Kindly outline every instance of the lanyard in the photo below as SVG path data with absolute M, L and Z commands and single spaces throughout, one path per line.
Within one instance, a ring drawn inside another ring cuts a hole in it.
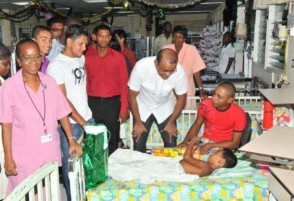
M 37 111 L 43 122 L 44 129 L 44 133 L 47 134 L 47 129 L 45 120 L 46 116 L 46 102 L 44 88 L 43 84 L 40 78 L 39 78 L 43 89 L 42 92 L 43 92 L 43 96 L 44 110 L 44 116 L 42 116 L 41 112 L 40 112 L 32 98 L 29 93 L 26 87 L 25 82 L 24 83 L 24 87 L 36 111 Z

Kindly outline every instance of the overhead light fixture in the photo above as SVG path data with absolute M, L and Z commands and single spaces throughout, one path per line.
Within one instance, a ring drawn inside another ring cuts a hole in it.
M 84 2 L 91 3 L 106 3 L 110 1 L 108 0 L 83 0 Z
M 21 6 L 27 5 L 31 2 L 27 1 L 25 2 L 10 2 L 13 4 Z
M 225 2 L 223 1 L 216 1 L 214 2 L 202 2 L 199 4 L 204 5 L 210 5 L 213 4 L 211 5 L 216 4 L 221 4 Z
M 133 11 L 119 11 L 116 13 L 125 14 L 130 14 L 135 12 Z
M 107 9 L 118 9 L 116 10 L 124 9 L 124 7 L 120 6 L 108 7 L 110 6 L 106 7 L 103 8 Z
M 190 13 L 207 13 L 212 11 L 210 10 L 201 10 L 199 11 L 175 11 L 172 13 L 185 13 L 183 14 L 187 13 L 185 14 Z M 167 11 L 167 13 L 171 13 L 169 12 Z

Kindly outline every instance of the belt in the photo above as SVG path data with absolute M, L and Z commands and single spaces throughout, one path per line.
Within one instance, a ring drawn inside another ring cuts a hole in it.
M 115 95 L 117 96 L 107 97 L 91 97 L 99 100 L 108 100 L 120 98 L 120 95 Z

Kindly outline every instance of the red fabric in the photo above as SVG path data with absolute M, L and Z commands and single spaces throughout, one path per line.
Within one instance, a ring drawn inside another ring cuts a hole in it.
M 274 107 L 269 101 L 265 100 L 264 103 L 263 120 L 263 128 L 267 130 L 273 127 L 273 115 Z
M 246 122 L 246 116 L 244 110 L 233 102 L 228 109 L 224 111 L 219 111 L 214 107 L 212 103 L 212 99 L 207 99 L 202 101 L 198 109 L 197 115 L 201 116 L 201 117 L 205 118 L 204 123 L 204 130 L 203 137 L 207 138 L 213 141 L 220 142 L 218 141 L 232 140 L 234 130 L 240 132 L 244 130 Z
M 121 99 L 121 106 L 120 113 L 125 114 L 128 109 L 128 102 L 127 98 L 128 94 L 128 88 L 127 84 L 128 80 L 128 75 L 126 63 L 124 56 L 120 53 L 108 47 L 108 53 L 104 57 L 100 57 L 97 53 L 95 54 L 88 54 L 85 56 L 86 60 L 87 84 L 87 90 L 88 96 L 99 97 L 111 97 L 115 96 L 120 95 Z
M 84 53 L 84 55 L 87 55 L 96 54 L 97 51 L 95 45 L 94 47 L 92 42 L 91 42 L 87 45 L 86 50 Z
M 136 63 L 137 60 L 135 55 L 132 51 L 127 48 L 125 48 L 120 52 L 123 54 L 128 58 L 130 63 L 131 63 L 132 67 L 134 67 Z

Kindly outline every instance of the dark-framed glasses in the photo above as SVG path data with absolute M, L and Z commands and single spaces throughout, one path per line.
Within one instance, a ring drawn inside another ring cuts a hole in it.
M 36 62 L 40 62 L 42 60 L 42 56 L 40 54 L 39 56 L 31 57 L 19 57 L 17 58 L 21 61 L 19 62 L 29 63 Z

